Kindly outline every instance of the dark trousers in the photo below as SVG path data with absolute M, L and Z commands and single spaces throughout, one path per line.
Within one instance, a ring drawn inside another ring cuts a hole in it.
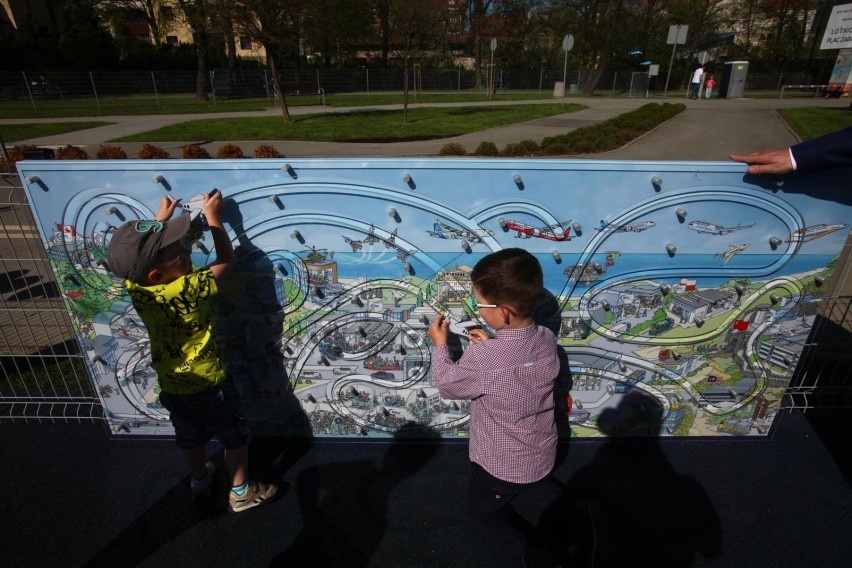
M 468 495 L 468 513 L 475 529 L 483 540 L 491 544 L 505 565 L 515 567 L 556 565 L 548 550 L 552 540 L 549 531 L 555 527 L 540 526 L 544 512 L 558 500 L 564 487 L 550 475 L 534 483 L 522 484 L 507 482 L 493 476 L 477 464 L 472 463 Z
M 700 82 L 691 82 L 690 85 L 689 98 L 698 98 L 701 84 Z

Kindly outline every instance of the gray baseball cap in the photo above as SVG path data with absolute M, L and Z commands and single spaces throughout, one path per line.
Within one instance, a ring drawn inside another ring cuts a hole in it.
M 137 283 L 145 283 L 148 271 L 154 263 L 159 251 L 184 237 L 188 232 L 190 225 L 190 215 L 183 214 L 167 221 L 141 220 L 128 221 L 115 231 L 109 244 L 107 262 L 112 272 L 118 276 Z

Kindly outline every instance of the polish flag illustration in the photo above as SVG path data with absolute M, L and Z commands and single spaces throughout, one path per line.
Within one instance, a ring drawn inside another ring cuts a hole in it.
M 685 291 L 695 290 L 696 288 L 696 282 L 698 282 L 694 279 L 690 279 L 682 278 L 679 285 L 684 286 Z

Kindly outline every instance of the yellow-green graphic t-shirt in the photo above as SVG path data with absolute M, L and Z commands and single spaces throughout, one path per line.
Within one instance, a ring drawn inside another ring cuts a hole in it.
M 210 268 L 205 268 L 163 285 L 143 286 L 126 280 L 126 285 L 135 309 L 147 327 L 150 340 L 152 364 L 157 373 L 161 389 L 171 394 L 190 394 L 204 391 L 224 380 L 226 374 L 216 339 L 211 299 L 219 292 Z

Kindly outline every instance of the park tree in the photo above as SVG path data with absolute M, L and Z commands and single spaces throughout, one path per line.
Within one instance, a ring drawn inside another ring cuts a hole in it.
M 765 0 L 761 4 L 761 17 L 766 22 L 763 41 L 760 47 L 760 56 L 773 71 L 782 72 L 789 69 L 791 63 L 798 63 L 802 60 L 813 56 L 816 33 L 816 23 L 822 24 L 817 33 L 823 32 L 831 2 L 821 2 L 817 0 Z
M 307 3 L 305 7 L 303 38 L 306 45 L 310 46 L 312 52 L 306 55 L 310 57 L 318 57 L 325 67 L 343 67 L 355 60 L 358 48 L 372 32 L 371 22 L 373 3 L 356 0 L 314 0 Z
M 196 83 L 196 101 L 208 101 L 208 74 L 210 19 L 213 7 L 209 0 L 177 0 L 181 12 L 192 33 L 193 44 L 195 49 L 197 66 Z
M 209 0 L 211 4 L 211 23 L 216 30 L 221 32 L 224 40 L 225 54 L 229 72 L 233 71 L 237 66 L 236 36 L 234 23 L 233 2 L 230 0 Z
M 492 7 L 494 0 L 466 0 L 465 5 L 465 10 L 468 16 L 473 43 L 472 47 L 474 59 L 475 85 L 475 89 L 481 89 L 483 84 L 482 76 L 483 50 L 483 37 L 489 11 Z
M 586 70 L 580 81 L 580 89 L 583 95 L 591 97 L 603 74 L 607 71 L 616 43 L 617 35 L 623 31 L 620 20 L 623 13 L 623 0 L 554 0 L 549 7 L 549 13 L 554 22 L 558 22 L 575 36 L 574 58 L 582 69 Z
M 403 114 L 404 122 L 408 122 L 409 84 L 409 74 L 411 58 L 435 46 L 435 31 L 440 18 L 433 8 L 420 0 L 395 0 L 391 5 L 389 15 L 389 24 L 392 31 L 391 42 L 397 58 L 403 61 L 404 68 L 403 79 Z
M 282 53 L 293 52 L 298 56 L 298 49 L 302 17 L 306 0 L 238 0 L 231 3 L 232 16 L 235 28 L 242 35 L 264 47 L 274 86 L 279 95 L 284 123 L 292 122 L 278 71 L 278 60 Z
M 116 26 L 126 23 L 129 16 L 139 13 L 143 15 L 150 32 L 152 42 L 156 47 L 162 44 L 166 34 L 174 25 L 176 16 L 171 3 L 166 0 L 96 0 L 96 7 L 101 18 Z

